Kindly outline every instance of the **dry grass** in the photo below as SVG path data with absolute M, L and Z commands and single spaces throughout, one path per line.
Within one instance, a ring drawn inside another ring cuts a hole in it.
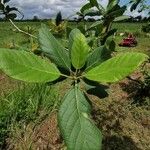
M 49 117 L 48 117 L 43 121 L 40 124 L 36 125 L 32 123 L 27 125 L 28 126 L 24 126 L 24 128 L 15 127 L 13 133 L 8 140 L 9 145 L 8 150 L 30 150 L 28 149 L 35 150 L 58 150 L 63 149 L 64 145 L 62 142 L 59 131 L 57 121 L 57 112 L 52 112 Z

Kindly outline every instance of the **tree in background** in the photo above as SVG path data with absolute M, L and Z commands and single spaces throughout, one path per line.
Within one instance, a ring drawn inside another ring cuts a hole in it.
M 55 22 L 57 27 L 58 26 L 63 22 L 61 21 L 63 21 L 61 12 L 59 11 L 56 16 Z
M 39 21 L 40 20 L 38 16 L 36 15 L 33 16 L 33 21 Z
M 63 36 L 65 32 L 67 24 L 67 22 L 63 20 L 61 12 L 58 12 L 56 16 L 55 20 L 51 20 L 48 22 L 50 29 L 52 33 L 59 37 Z

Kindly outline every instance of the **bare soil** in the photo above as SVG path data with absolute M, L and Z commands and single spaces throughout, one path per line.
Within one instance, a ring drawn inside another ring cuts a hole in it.
M 109 97 L 103 99 L 99 99 L 98 97 L 92 95 L 88 95 L 93 103 L 93 109 L 92 116 L 95 121 L 96 125 L 102 130 L 103 136 L 103 150 L 149 150 L 150 146 L 149 142 L 150 140 L 150 110 L 146 105 L 140 106 L 136 106 L 133 102 L 132 96 L 136 94 L 134 92 L 137 86 L 134 82 L 126 79 L 118 83 L 111 85 L 109 91 Z M 36 150 L 65 150 L 66 148 L 60 135 L 57 119 L 57 111 L 54 111 L 43 121 L 40 124 L 36 125 L 32 123 L 25 127 L 24 130 L 18 128 L 11 136 L 8 140 L 8 150 L 29 150 L 27 149 Z M 6 75 L 1 75 L 0 85 L 6 85 L 1 87 L 1 91 L 7 90 L 11 89 L 15 87 L 16 81 L 10 80 Z M 69 84 L 66 86 L 60 84 L 61 98 L 65 93 L 69 88 Z M 134 79 L 139 79 L 143 76 L 137 72 L 130 76 Z

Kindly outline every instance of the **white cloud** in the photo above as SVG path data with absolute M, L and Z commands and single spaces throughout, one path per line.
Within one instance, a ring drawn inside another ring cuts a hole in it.
M 56 14 L 60 11 L 61 11 L 64 17 L 67 17 L 74 14 L 79 10 L 81 6 L 87 2 L 87 0 L 25 0 L 12 0 L 11 3 L 12 5 L 18 7 L 24 14 L 26 19 L 27 18 L 33 18 L 34 15 L 36 15 L 41 18 L 48 18 L 55 17 Z M 105 7 L 107 6 L 108 0 L 97 0 Z M 128 8 L 126 15 L 127 14 L 131 14 Z M 137 11 L 136 11 L 132 13 L 134 13 L 134 15 L 137 15 Z
M 44 17 L 49 18 L 53 16 L 55 16 L 58 11 L 62 11 L 62 13 L 64 16 L 68 16 L 76 12 L 80 7 L 84 2 L 85 4 L 85 0 L 81 1 L 82 0 L 74 0 L 76 1 L 68 0 L 44 0 L 46 1 L 40 0 L 26 0 L 28 1 L 20 0 L 15 0 L 11 1 L 11 3 L 12 5 L 17 7 L 25 14 L 25 18 L 31 18 L 35 15 L 37 15 L 41 18 Z
M 63 16 L 67 17 L 73 14 L 78 11 L 81 6 L 87 2 L 87 0 L 43 0 L 25 0 L 13 0 L 9 3 L 12 3 L 10 4 L 17 7 L 25 14 L 25 18 L 31 18 L 35 15 L 37 15 L 41 18 L 44 17 L 49 18 L 54 16 L 60 11 L 62 12 Z M 106 5 L 108 0 L 99 0 L 104 6 Z

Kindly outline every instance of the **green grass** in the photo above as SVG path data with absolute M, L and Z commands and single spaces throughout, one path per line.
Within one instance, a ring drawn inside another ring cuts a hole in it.
M 14 124 L 22 125 L 23 124 L 27 124 L 33 121 L 36 125 L 37 124 L 41 121 L 48 115 L 50 114 L 50 112 L 58 106 L 59 100 L 56 88 L 42 84 L 19 84 L 19 87 L 14 91 L 1 97 L 0 100 L 0 149 L 1 149 L 6 146 L 5 145 L 5 141 L 10 131 L 10 127 Z
M 149 38 L 147 37 L 143 38 L 137 37 L 136 40 L 138 41 L 138 45 L 135 47 L 130 47 L 132 48 L 126 47 L 119 47 L 118 44 L 119 43 L 122 41 L 123 37 L 119 37 L 119 36 L 115 38 L 117 44 L 116 51 L 121 52 L 141 52 L 146 54 L 150 56 L 150 49 Z
M 134 32 L 141 31 L 142 26 L 146 23 L 114 23 L 112 27 L 115 28 L 119 29 L 118 30 L 118 32 Z
M 27 36 L 23 35 L 23 34 L 18 32 L 12 25 L 10 22 L 0 22 L 0 47 L 3 48 L 1 47 L 9 48 L 13 47 L 14 44 L 17 47 L 27 47 L 28 43 L 28 39 Z M 19 22 L 21 23 L 16 23 L 17 26 L 21 29 L 26 30 L 24 29 L 28 27 L 26 26 L 29 26 L 36 30 L 39 28 L 40 28 L 40 23 L 24 22 Z
M 30 49 L 29 41 L 29 37 L 23 34 L 18 32 L 10 22 L 0 22 L 0 48 L 6 47 L 4 48 L 10 48 L 14 47 L 14 45 L 19 49 L 23 49 L 27 50 Z M 113 28 L 117 28 L 118 29 L 117 32 L 119 33 L 123 33 L 127 32 L 128 33 L 133 33 L 136 37 L 138 42 L 138 46 L 134 48 L 124 48 L 117 46 L 117 51 L 134 51 L 143 52 L 150 55 L 149 53 L 150 49 L 149 38 L 145 33 L 141 32 L 142 25 L 144 25 L 144 23 L 114 23 L 113 26 Z M 15 24 L 20 28 L 24 30 L 27 30 L 28 25 L 29 26 L 34 30 L 35 30 L 34 35 L 38 36 L 38 29 L 40 28 L 41 22 L 16 22 Z M 115 38 L 117 45 L 121 42 L 124 37 L 117 35 Z M 69 26 L 74 27 L 75 27 L 78 25 L 74 23 L 69 23 Z M 45 23 L 47 23 L 46 21 Z

